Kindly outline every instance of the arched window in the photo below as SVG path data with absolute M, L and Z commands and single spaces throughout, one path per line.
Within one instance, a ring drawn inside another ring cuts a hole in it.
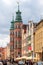
M 20 37 L 21 37 L 21 33 L 22 32 L 18 31 L 17 36 Z
M 21 40 L 17 40 L 17 47 L 20 48 L 21 48 Z
M 14 50 L 14 48 L 12 44 L 10 47 L 10 50 Z
M 18 28 L 17 27 L 17 25 L 14 25 L 14 29 Z
M 21 26 L 19 25 L 14 25 L 15 30 L 16 29 L 19 28 L 20 30 Z
M 14 32 L 14 36 L 17 37 L 17 32 Z
M 14 43 L 14 48 L 17 48 L 17 39 Z

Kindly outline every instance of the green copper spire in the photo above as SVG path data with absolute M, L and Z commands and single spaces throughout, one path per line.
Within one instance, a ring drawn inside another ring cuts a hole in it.
M 19 10 L 19 2 L 17 2 L 18 6 L 18 12 Z
M 11 30 L 15 29 L 14 28 L 14 14 L 12 17 L 11 26 Z
M 21 13 L 19 9 L 19 1 L 18 4 L 18 11 L 16 13 L 16 17 L 15 22 L 22 22 Z

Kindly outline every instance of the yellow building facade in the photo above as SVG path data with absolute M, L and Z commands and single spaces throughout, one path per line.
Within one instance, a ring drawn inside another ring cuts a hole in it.
M 7 48 L 6 46 L 7 52 L 7 58 L 9 61 L 10 57 L 10 44 L 7 44 Z
M 35 35 L 34 39 L 35 37 L 34 41 L 35 45 L 34 44 L 35 48 L 34 46 L 35 50 L 35 53 L 37 58 L 42 59 L 42 54 L 43 42 L 43 20 L 42 20 L 37 24 L 36 28 Z

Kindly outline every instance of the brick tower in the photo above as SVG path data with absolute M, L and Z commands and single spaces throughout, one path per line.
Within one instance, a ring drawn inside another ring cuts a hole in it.
M 10 59 L 14 59 L 14 15 L 11 22 L 10 33 Z
M 21 13 L 19 9 L 19 3 L 18 6 L 18 11 L 16 13 L 16 18 L 14 22 L 14 15 L 11 23 L 10 34 L 10 56 L 13 60 L 14 59 L 17 57 L 21 56 L 21 54 L 22 50 L 21 52 L 22 48 L 21 45 L 22 47 L 22 25 L 23 23 L 22 22 Z
M 22 22 L 21 13 L 19 9 L 19 3 L 18 5 L 18 11 L 16 13 L 16 17 L 14 25 L 14 57 L 18 57 L 21 56 L 21 50 L 22 38 Z

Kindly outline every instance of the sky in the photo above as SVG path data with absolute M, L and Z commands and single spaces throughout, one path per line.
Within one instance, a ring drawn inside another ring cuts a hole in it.
M 18 6 L 17 2 L 19 2 L 20 7 L 20 11 L 23 13 L 21 14 L 23 23 L 27 24 L 29 22 L 27 21 L 33 20 L 33 22 L 39 22 L 43 17 L 43 0 L 0 0 L 0 47 L 5 47 L 10 41 L 10 37 L 9 36 L 11 23 L 13 14 L 14 14 L 14 19 L 15 21 L 16 13 L 16 12 L 18 8 L 17 6 Z

